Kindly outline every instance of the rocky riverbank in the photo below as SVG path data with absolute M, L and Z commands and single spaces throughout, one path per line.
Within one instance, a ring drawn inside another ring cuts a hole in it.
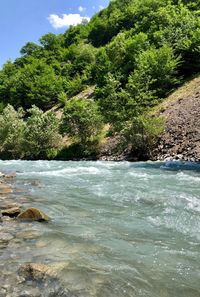
M 16 173 L 5 174 L 0 173 L 0 269 L 1 273 L 0 284 L 0 297 L 51 297 L 55 296 L 73 297 L 74 295 L 67 290 L 60 280 L 59 273 L 63 265 L 55 265 L 51 266 L 40 263 L 31 263 L 30 261 L 31 257 L 28 256 L 30 248 L 38 248 L 41 246 L 37 242 L 37 238 L 41 237 L 39 222 L 44 221 L 48 221 L 49 217 L 40 210 L 35 208 L 29 208 L 27 209 L 23 206 L 27 203 L 27 199 L 23 196 L 23 192 L 19 195 L 20 191 L 15 186 Z
M 196 162 L 200 161 L 200 77 L 198 77 L 193 80 L 182 87 L 177 91 L 170 95 L 169 98 L 160 105 L 156 116 L 162 116 L 165 120 L 165 129 L 159 140 L 158 145 L 153 153 L 153 160 L 176 159 Z

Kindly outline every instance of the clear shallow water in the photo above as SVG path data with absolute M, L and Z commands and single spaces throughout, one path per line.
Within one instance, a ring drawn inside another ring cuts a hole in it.
M 111 297 L 200 297 L 200 165 L 191 164 L 150 162 L 132 163 L 96 162 L 0 161 L 0 171 L 18 171 L 16 186 L 26 192 L 27 201 L 24 205 L 38 207 L 47 213 L 53 220 L 48 224 L 23 224 L 23 231 L 19 228 L 17 235 L 4 253 L 0 253 L 0 265 L 2 270 L 6 267 L 6 274 L 12 274 L 22 262 L 34 262 L 43 263 L 61 268 L 61 276 L 66 286 L 78 296 Z M 24 236 L 23 232 L 35 232 L 36 236 Z M 23 238 L 23 242 L 16 239 Z

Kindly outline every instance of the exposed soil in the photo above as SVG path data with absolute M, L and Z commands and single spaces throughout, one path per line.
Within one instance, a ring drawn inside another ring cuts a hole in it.
M 166 119 L 165 130 L 160 139 L 157 147 L 153 154 L 153 158 L 162 160 L 168 158 L 179 159 L 193 161 L 200 161 L 200 77 L 198 77 L 193 80 L 185 85 L 177 91 L 170 95 L 168 99 L 164 103 L 160 105 L 157 114 L 158 116 L 162 115 Z

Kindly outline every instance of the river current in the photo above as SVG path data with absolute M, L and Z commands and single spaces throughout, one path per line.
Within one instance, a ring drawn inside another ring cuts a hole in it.
M 46 264 L 60 269 L 62 281 L 66 287 L 78 297 L 200 297 L 200 165 L 191 163 L 169 162 L 142 162 L 138 163 L 120 162 L 98 162 L 26 161 L 0 161 L 0 171 L 17 171 L 17 177 L 14 186 L 21 191 L 16 195 L 25 195 L 24 207 L 38 207 L 51 217 L 51 221 L 47 223 L 22 223 L 23 231 L 19 229 L 5 250 L 0 248 L 0 284 L 17 272 L 18 265 L 29 262 Z M 27 233 L 36 235 L 23 236 Z

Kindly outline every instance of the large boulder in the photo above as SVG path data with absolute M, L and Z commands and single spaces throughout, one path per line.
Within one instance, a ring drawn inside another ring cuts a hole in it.
M 30 208 L 21 213 L 17 216 L 17 219 L 24 221 L 49 221 L 50 218 L 43 212 L 40 210 L 36 208 Z

